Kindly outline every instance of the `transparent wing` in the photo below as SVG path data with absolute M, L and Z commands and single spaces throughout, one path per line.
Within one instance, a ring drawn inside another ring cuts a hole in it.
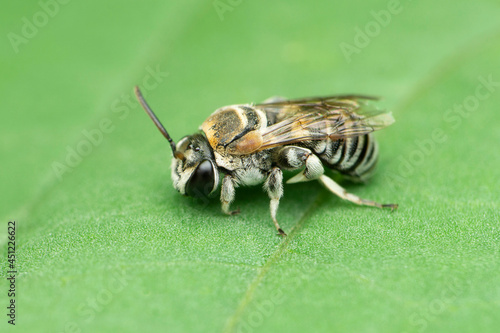
M 334 95 L 336 96 L 316 97 L 288 100 L 279 97 L 271 98 L 274 101 L 257 104 L 254 106 L 269 113 L 285 115 L 292 115 L 298 112 L 304 113 L 315 110 L 324 110 L 343 109 L 352 111 L 365 108 L 371 104 L 373 108 L 372 102 L 379 99 L 376 97 L 360 95 Z
M 278 146 L 312 140 L 325 140 L 329 138 L 335 140 L 363 135 L 383 128 L 393 123 L 394 119 L 390 113 L 376 108 L 371 102 L 377 98 L 363 96 L 331 96 L 331 97 L 303 99 L 259 104 L 255 106 L 268 114 L 273 114 L 276 118 L 276 123 L 262 130 L 262 144 L 257 150 L 263 150 Z

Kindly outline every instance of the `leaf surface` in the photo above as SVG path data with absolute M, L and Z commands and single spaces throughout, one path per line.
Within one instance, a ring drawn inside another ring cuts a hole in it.
M 11 2 L 0 14 L 2 25 L 0 90 L 3 110 L 0 128 L 2 172 L 1 282 L 3 304 L 7 304 L 7 220 L 16 220 L 17 326 L 21 331 L 94 332 L 120 331 L 217 332 L 374 332 L 495 332 L 500 325 L 499 209 L 500 73 L 500 7 L 497 1 L 455 2 L 401 1 L 395 14 L 388 14 L 392 2 L 324 2 L 313 6 L 303 1 L 244 2 L 152 1 L 126 3 L 113 0 L 60 3 L 58 11 L 15 51 L 8 33 L 23 34 L 23 16 L 33 23 L 33 16 L 44 10 L 38 3 Z M 330 194 L 316 182 L 288 185 L 277 216 L 288 237 L 283 240 L 277 236 L 269 216 L 269 201 L 260 187 L 238 189 L 235 204 L 243 213 L 232 217 L 223 216 L 217 199 L 207 203 L 182 197 L 171 187 L 169 146 L 134 100 L 132 86 L 140 84 L 150 104 L 175 140 L 194 131 L 213 110 L 224 105 L 262 101 L 274 94 L 294 98 L 322 95 L 357 93 L 384 97 L 383 106 L 392 111 L 397 123 L 377 133 L 380 146 L 379 173 L 365 186 L 344 183 L 348 190 L 364 198 L 400 204 L 396 212 L 356 206 Z M 342 50 L 346 43 L 358 50 L 347 57 Z M 221 2 L 232 8 L 222 13 L 214 6 Z M 365 40 L 357 34 L 367 30 Z

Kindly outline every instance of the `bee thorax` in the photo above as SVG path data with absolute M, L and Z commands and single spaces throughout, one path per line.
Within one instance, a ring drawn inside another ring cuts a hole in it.
M 263 182 L 272 167 L 271 151 L 267 150 L 247 155 L 238 155 L 222 154 L 218 152 L 214 152 L 216 163 L 218 166 L 232 174 L 239 184 L 244 185 L 256 185 Z
M 260 169 L 256 167 L 245 169 L 238 169 L 233 172 L 233 176 L 237 179 L 239 184 L 244 185 L 251 186 L 260 184 L 264 182 L 267 176 L 267 172 L 264 172 Z

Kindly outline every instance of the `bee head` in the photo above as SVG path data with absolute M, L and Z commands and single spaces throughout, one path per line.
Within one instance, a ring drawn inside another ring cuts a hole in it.
M 184 137 L 176 145 L 168 133 L 144 99 L 138 87 L 135 87 L 135 93 L 140 103 L 160 131 L 169 142 L 174 157 L 172 161 L 171 172 L 174 188 L 184 195 L 198 197 L 206 198 L 217 189 L 219 182 L 219 173 L 215 161 L 213 151 L 206 138 L 203 134 L 199 133 Z
M 219 173 L 214 158 L 213 151 L 204 135 L 200 133 L 182 138 L 176 145 L 175 157 L 172 161 L 171 172 L 174 188 L 176 188 L 181 194 L 194 197 L 207 197 L 216 190 L 219 183 Z

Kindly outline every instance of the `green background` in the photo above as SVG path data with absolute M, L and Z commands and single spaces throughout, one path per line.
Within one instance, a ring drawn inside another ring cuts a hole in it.
M 499 205 L 500 86 L 485 90 L 480 78 L 500 82 L 500 1 L 402 1 L 382 26 L 373 15 L 391 7 L 388 1 L 340 2 L 272 1 L 223 1 L 231 9 L 219 14 L 212 1 L 111 1 L 69 1 L 44 23 L 42 7 L 35 1 L 7 2 L 0 13 L 0 99 L 2 107 L 0 127 L 1 243 L 0 330 L 59 332 L 152 331 L 181 332 L 334 332 L 496 332 L 500 326 Z M 142 85 L 150 70 L 164 72 L 144 94 L 175 140 L 194 131 L 213 110 L 223 105 L 261 101 L 272 95 L 293 97 L 360 92 L 384 97 L 383 106 L 393 111 L 397 123 L 378 133 L 380 156 L 378 174 L 365 186 L 345 184 L 348 190 L 364 198 L 400 204 L 395 213 L 346 203 L 313 182 L 286 186 L 278 217 L 288 238 L 277 237 L 269 216 L 267 195 L 258 187 L 238 190 L 235 204 L 243 213 L 232 217 L 222 216 L 217 198 L 208 204 L 180 196 L 171 186 L 169 146 L 134 100 L 127 106 L 134 84 Z M 7 325 L 6 236 L 8 220 L 17 220 L 17 327 Z M 85 131 L 103 134 L 88 154 L 58 177 L 53 163 L 65 164 L 70 151 L 86 145 Z M 11 42 L 13 34 L 22 36 L 23 26 L 35 16 L 40 27 L 15 48 Z M 346 57 L 340 46 L 355 45 L 355 39 L 365 28 L 372 29 L 367 40 L 358 40 L 359 51 Z M 470 106 L 461 115 L 452 109 L 465 103 Z M 112 124 L 107 133 L 97 130 L 103 121 Z M 478 90 L 489 95 L 480 100 L 475 97 Z

